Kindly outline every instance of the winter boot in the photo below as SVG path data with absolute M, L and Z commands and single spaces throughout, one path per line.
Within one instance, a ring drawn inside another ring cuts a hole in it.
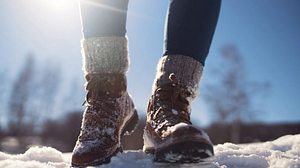
M 81 131 L 73 151 L 71 165 L 82 167 L 102 164 L 110 161 L 111 157 L 121 150 L 121 139 L 124 134 L 133 131 L 138 119 L 136 110 L 132 101 L 126 90 L 126 74 L 128 67 L 127 39 L 122 37 L 100 37 L 98 38 L 93 38 L 85 39 L 82 43 L 84 63 L 84 70 L 86 74 L 86 88 L 87 92 L 86 99 L 86 108 L 83 117 Z
M 144 152 L 154 154 L 154 160 L 160 162 L 173 162 L 184 163 L 199 162 L 214 155 L 212 143 L 206 133 L 192 125 L 190 118 L 191 109 L 190 107 L 191 103 L 197 95 L 198 89 L 198 84 L 202 73 L 203 67 L 198 61 L 190 57 L 179 55 L 173 55 L 171 56 L 164 56 L 158 64 L 157 75 L 153 85 L 152 96 L 149 101 L 147 111 L 147 120 L 144 132 Z

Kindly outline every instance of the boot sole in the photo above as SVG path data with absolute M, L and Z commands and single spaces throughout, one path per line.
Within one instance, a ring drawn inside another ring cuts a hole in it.
M 192 141 L 185 141 L 183 142 L 179 142 L 163 148 L 155 150 L 154 153 L 154 161 L 157 162 L 178 163 L 197 163 L 205 161 L 209 158 L 213 156 L 213 148 L 212 146 L 202 142 Z
M 154 155 L 154 160 L 155 162 L 176 163 L 192 163 L 207 162 L 214 155 L 213 151 L 213 147 L 208 141 L 207 143 L 205 139 L 195 139 L 190 137 L 186 137 L 184 136 L 179 139 L 172 141 L 174 142 L 169 142 L 165 143 L 160 146 L 155 145 L 149 146 L 145 146 L 144 144 L 144 149 L 143 149 L 146 154 L 150 154 Z M 146 137 L 145 135 L 144 138 Z

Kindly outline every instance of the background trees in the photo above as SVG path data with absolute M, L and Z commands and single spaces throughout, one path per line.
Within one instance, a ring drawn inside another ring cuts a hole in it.
M 262 82 L 250 81 L 246 72 L 246 66 L 242 57 L 238 49 L 233 45 L 227 45 L 222 48 L 220 56 L 222 62 L 218 66 L 214 71 L 214 73 L 209 74 L 210 78 L 218 79 L 212 83 L 208 84 L 204 89 L 203 94 L 212 111 L 215 115 L 215 123 L 222 124 L 228 123 L 232 123 L 231 130 L 230 129 L 231 138 L 230 138 L 232 142 L 239 143 L 240 125 L 241 122 L 250 122 L 260 112 L 262 112 L 262 107 L 257 107 L 254 101 L 259 100 L 257 96 L 262 96 L 270 87 L 269 82 Z

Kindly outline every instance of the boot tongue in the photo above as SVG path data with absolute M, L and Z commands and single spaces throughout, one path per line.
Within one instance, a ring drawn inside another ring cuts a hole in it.
M 169 77 L 170 82 L 156 89 L 154 94 L 148 107 L 148 111 L 151 111 L 151 117 L 154 121 L 155 124 L 151 124 L 160 132 L 164 130 L 167 130 L 168 127 L 175 125 L 179 123 L 184 123 L 191 124 L 190 120 L 189 105 L 190 107 L 189 101 L 186 100 L 185 93 L 184 94 L 185 89 L 182 85 L 181 87 L 180 81 L 176 78 L 175 74 L 171 73 Z
M 86 86 L 87 93 L 86 100 L 87 103 L 92 103 L 97 101 L 102 98 L 117 98 L 122 96 L 126 91 L 126 79 L 125 75 L 121 74 L 89 74 L 85 76 L 87 81 Z

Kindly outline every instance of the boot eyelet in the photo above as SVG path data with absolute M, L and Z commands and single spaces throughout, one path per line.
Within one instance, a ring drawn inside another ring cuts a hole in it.
M 152 119 L 150 124 L 152 128 L 155 128 L 156 126 L 156 124 Z

